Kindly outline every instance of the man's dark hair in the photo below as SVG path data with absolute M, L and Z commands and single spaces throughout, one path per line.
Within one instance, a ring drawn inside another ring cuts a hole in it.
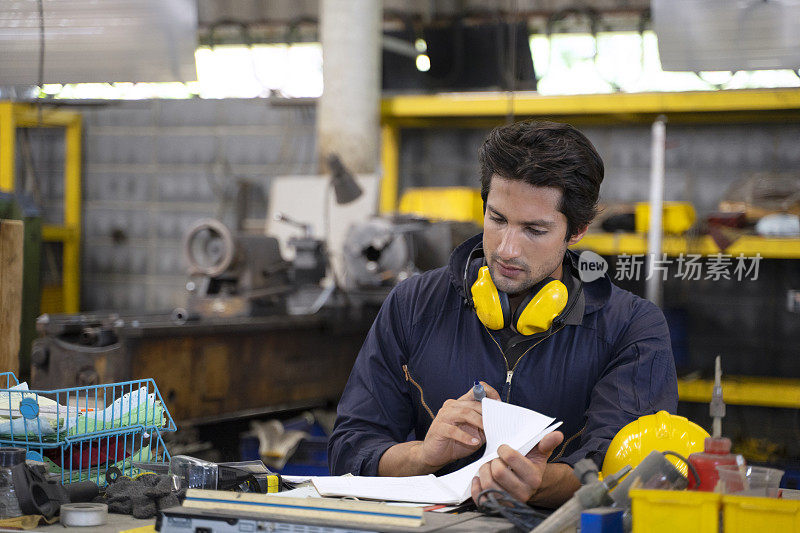
M 491 183 L 492 176 L 523 181 L 533 186 L 558 188 L 563 192 L 558 210 L 565 215 L 568 223 L 567 240 L 589 224 L 596 216 L 599 191 L 604 175 L 604 165 L 595 148 L 585 135 L 568 124 L 545 121 L 527 121 L 498 127 L 491 131 L 479 150 L 478 156 L 481 174 L 481 194 L 485 209 Z

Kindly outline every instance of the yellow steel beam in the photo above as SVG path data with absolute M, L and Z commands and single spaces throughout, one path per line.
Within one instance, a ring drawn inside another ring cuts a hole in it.
M 710 255 L 722 253 L 736 257 L 740 254 L 752 258 L 758 254 L 765 258 L 800 259 L 800 239 L 794 238 L 776 238 L 756 236 L 742 236 L 723 251 L 719 248 L 710 236 L 703 236 L 692 238 L 677 236 L 664 236 L 662 247 L 663 252 L 670 256 L 676 256 L 682 254 L 691 254 Z M 574 249 L 588 249 L 602 255 L 614 255 L 627 254 L 631 255 L 647 253 L 647 235 L 630 233 L 588 233 L 583 239 L 573 246 Z
M 724 401 L 729 404 L 790 408 L 800 408 L 800 380 L 779 378 L 763 378 L 738 376 L 724 379 L 722 383 L 723 389 Z M 679 400 L 687 402 L 709 402 L 711 398 L 713 380 L 685 379 L 678 379 L 678 386 Z
M 41 108 L 41 117 L 38 106 L 28 104 L 15 104 L 14 110 L 16 121 L 18 127 L 69 127 L 74 121 L 76 116 L 75 112 L 49 108 Z
M 380 213 L 391 213 L 396 211 L 398 203 L 399 171 L 399 129 L 393 124 L 385 122 L 382 126 L 382 165 L 383 175 L 381 181 L 379 208 Z
M 570 115 L 635 115 L 639 114 L 766 111 L 800 109 L 800 89 L 790 88 L 666 93 L 626 93 L 556 96 L 543 96 L 533 92 L 520 92 L 515 94 L 511 110 L 515 116 Z M 509 102 L 507 93 L 447 93 L 432 95 L 400 95 L 383 99 L 381 107 L 382 116 L 389 118 L 418 117 L 473 117 L 506 116 L 509 112 Z
M 14 191 L 15 182 L 15 148 L 16 130 L 13 104 L 10 102 L 0 102 L 0 190 L 7 192 Z
M 44 224 L 42 227 L 42 240 L 46 242 L 65 242 L 79 239 L 80 233 L 73 228 L 71 228 L 64 226 Z
M 81 182 L 82 124 L 80 115 L 72 114 L 72 118 L 66 127 L 65 144 L 65 182 L 64 205 L 64 225 L 76 235 L 80 235 L 81 229 Z M 63 270 L 64 304 L 66 313 L 79 313 L 80 291 L 80 239 L 71 239 L 64 242 L 63 253 Z

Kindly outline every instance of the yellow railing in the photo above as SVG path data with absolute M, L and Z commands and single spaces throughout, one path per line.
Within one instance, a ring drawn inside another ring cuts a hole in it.
M 800 259 L 800 238 L 777 238 L 748 235 L 740 237 L 724 250 L 720 249 L 709 235 L 695 237 L 663 236 L 662 251 L 669 256 L 676 256 L 683 254 L 711 255 L 721 253 L 735 257 L 741 254 L 750 258 L 759 254 L 764 258 Z M 588 249 L 602 255 L 619 255 L 623 254 L 634 255 L 647 253 L 647 235 L 634 233 L 587 233 L 582 240 L 571 247 L 575 249 Z
M 728 404 L 788 408 L 800 409 L 800 380 L 796 379 L 737 376 L 725 378 L 722 382 L 724 401 Z M 683 378 L 678 381 L 678 392 L 680 401 L 706 403 L 710 401 L 713 387 L 713 380 L 691 379 Z
M 384 118 L 467 117 L 504 117 L 512 112 L 516 117 L 554 115 L 601 115 L 614 116 L 653 115 L 675 113 L 705 113 L 795 110 L 800 108 L 800 89 L 789 88 L 785 89 L 768 89 L 649 93 L 625 93 L 555 96 L 544 96 L 534 92 L 500 93 L 495 92 L 473 93 L 446 93 L 431 95 L 404 95 L 385 98 L 382 102 L 381 111 Z

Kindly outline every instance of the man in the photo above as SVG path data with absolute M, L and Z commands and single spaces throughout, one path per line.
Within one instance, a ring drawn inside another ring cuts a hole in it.
M 655 305 L 613 285 L 607 275 L 591 282 L 580 281 L 576 255 L 566 247 L 580 241 L 594 217 L 604 170 L 602 161 L 587 137 L 567 124 L 532 122 L 499 127 L 492 131 L 479 151 L 485 232 L 462 243 L 451 255 L 449 265 L 399 283 L 384 303 L 362 347 L 341 400 L 336 425 L 329 444 L 329 463 L 333 474 L 400 476 L 452 472 L 477 458 L 485 440 L 482 430 L 481 404 L 472 398 L 472 381 L 482 379 L 488 397 L 523 406 L 563 421 L 562 432 L 549 433 L 526 457 L 507 446 L 500 446 L 497 458 L 483 466 L 472 483 L 473 500 L 483 489 L 501 488 L 519 500 L 547 506 L 561 505 L 580 486 L 572 473 L 572 464 L 588 456 L 600 466 L 610 441 L 620 428 L 639 417 L 663 409 L 674 413 L 677 406 L 677 382 L 667 326 L 661 311 Z M 493 330 L 478 319 L 470 292 L 484 264 L 499 293 L 507 295 L 508 316 L 523 309 L 524 300 L 550 278 L 561 280 L 569 293 L 563 311 L 544 332 L 522 336 L 513 322 Z

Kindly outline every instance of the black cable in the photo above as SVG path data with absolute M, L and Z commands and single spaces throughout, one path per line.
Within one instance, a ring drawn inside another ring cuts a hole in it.
M 514 498 L 505 491 L 496 489 L 488 489 L 479 493 L 476 503 L 480 512 L 492 515 L 500 515 L 508 520 L 518 528 L 523 531 L 527 532 L 536 527 L 548 517 L 547 514 L 537 511 L 526 504 Z
M 670 455 L 675 457 L 679 459 L 685 463 L 691 472 L 695 479 L 697 486 L 701 484 L 700 476 L 694 466 L 682 455 L 673 451 L 667 450 L 662 452 L 663 455 Z

